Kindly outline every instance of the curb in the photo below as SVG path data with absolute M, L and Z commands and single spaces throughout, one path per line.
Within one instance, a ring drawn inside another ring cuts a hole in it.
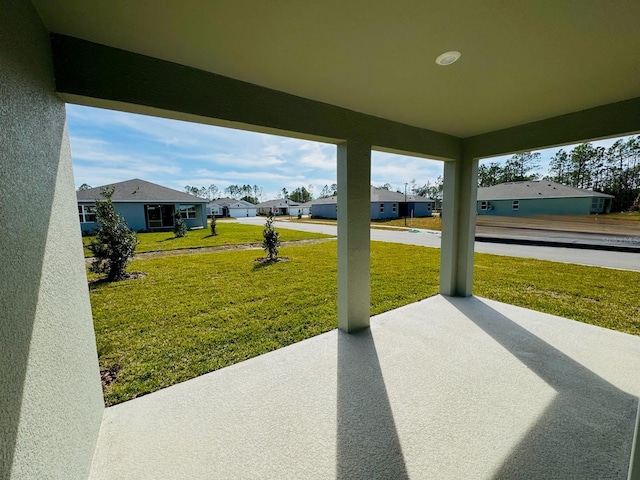
M 475 240 L 480 242 L 524 245 L 569 248 L 587 250 L 609 251 L 631 253 L 640 253 L 640 247 L 628 246 L 622 246 L 610 244 L 595 244 L 577 243 L 557 241 L 534 240 L 519 238 L 492 237 L 486 236 L 476 236 Z

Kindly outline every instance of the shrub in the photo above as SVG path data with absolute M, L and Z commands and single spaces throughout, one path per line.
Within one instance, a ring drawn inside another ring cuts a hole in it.
M 211 232 L 211 236 L 216 236 L 218 235 L 217 228 L 217 224 L 215 216 L 212 215 L 212 217 L 210 225 Z
M 175 238 L 180 238 L 186 236 L 187 228 L 186 223 L 182 217 L 181 218 L 180 212 L 175 212 L 173 216 L 174 216 L 174 220 L 173 231 Z
M 121 216 L 115 212 L 111 197 L 114 191 L 113 187 L 104 187 L 101 192 L 106 199 L 105 201 L 96 200 L 96 219 L 98 223 L 94 238 L 88 246 L 94 257 L 89 270 L 95 273 L 105 273 L 107 281 L 116 281 L 126 278 L 126 267 L 134 255 L 138 240 L 136 235 L 126 224 Z
M 263 239 L 263 247 L 264 251 L 268 254 L 268 261 L 274 261 L 277 257 L 280 244 L 279 233 L 275 229 L 273 225 L 273 216 L 270 211 L 263 232 L 264 241 Z

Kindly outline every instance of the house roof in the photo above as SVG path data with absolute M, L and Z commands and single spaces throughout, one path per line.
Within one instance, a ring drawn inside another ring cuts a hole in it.
M 126 202 L 137 202 L 184 203 L 207 203 L 206 199 L 139 179 L 133 179 L 125 181 L 106 185 L 76 192 L 78 202 L 92 202 L 96 200 L 105 200 L 101 192 L 102 188 L 110 186 L 114 187 L 114 192 L 112 198 L 113 203 Z
M 295 206 L 300 206 L 300 204 L 296 202 L 290 200 L 284 199 L 272 199 L 274 200 L 269 200 L 258 204 L 257 207 L 260 208 L 276 207 Z
M 564 198 L 591 197 L 614 198 L 613 196 L 599 192 L 567 186 L 551 181 L 542 180 L 535 181 L 508 182 L 489 187 L 482 187 L 478 188 L 477 197 L 477 201 L 535 199 L 544 198 Z
M 405 194 L 372 186 L 371 187 L 371 202 L 396 202 L 401 203 L 405 202 Z M 410 194 L 406 194 L 406 202 L 418 202 L 422 203 L 427 202 L 435 202 L 432 199 Z M 328 204 L 333 204 L 337 203 L 337 196 L 333 196 L 331 197 L 322 198 L 311 201 L 315 205 Z
M 243 200 L 239 200 L 227 197 L 228 198 L 223 198 L 211 201 L 206 206 L 210 207 L 215 205 L 224 207 L 237 206 L 244 208 L 256 208 L 257 206 L 249 202 Z

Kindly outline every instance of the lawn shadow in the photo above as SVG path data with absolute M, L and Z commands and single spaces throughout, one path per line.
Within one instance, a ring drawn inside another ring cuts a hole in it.
M 513 449 L 493 478 L 498 479 L 547 479 L 618 478 L 622 480 L 627 478 L 638 399 L 616 387 L 567 355 L 476 298 L 458 298 L 444 297 L 448 302 L 489 335 L 557 392 L 554 400 L 520 442 Z
M 259 257 L 254 259 L 254 263 L 253 268 L 254 271 L 262 269 L 279 263 L 288 262 L 290 259 L 287 257 L 278 257 L 274 260 L 270 260 L 265 257 Z
M 383 478 L 402 480 L 409 478 L 395 423 L 371 331 L 367 329 L 351 335 L 338 330 L 337 399 L 337 470 L 336 479 L 341 480 Z

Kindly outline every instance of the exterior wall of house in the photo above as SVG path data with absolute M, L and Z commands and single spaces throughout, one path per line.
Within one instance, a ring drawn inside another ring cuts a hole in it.
M 252 208 L 248 207 L 236 207 L 238 208 L 229 207 L 230 217 L 256 217 L 257 211 L 255 207 Z
M 399 218 L 400 204 L 399 202 L 370 202 L 370 217 L 372 220 L 387 219 Z M 381 205 L 385 206 L 382 212 L 381 210 Z M 393 210 L 393 205 L 395 205 L 395 213 Z
M 140 203 L 114 203 L 114 210 L 125 219 L 126 223 L 133 231 L 137 232 L 141 230 L 145 230 L 147 228 L 144 208 L 144 204 Z
M 79 225 L 64 102 L 56 95 L 50 55 L 49 37 L 31 3 L 26 0 L 0 1 L 0 63 L 2 70 L 0 89 L 2 124 L 0 131 L 0 194 L 2 201 L 0 223 L 12 225 L 0 238 L 0 254 L 3 260 L 0 288 L 3 298 L 0 311 L 0 478 L 13 480 L 44 478 L 87 479 L 104 409 L 93 325 Z
M 407 202 L 407 216 L 420 217 L 428 217 L 432 216 L 432 211 L 434 207 L 435 202 Z
M 312 207 L 312 217 L 316 218 L 337 219 L 337 204 L 333 203 L 334 204 L 314 204 Z
M 125 219 L 127 226 L 136 232 L 147 230 L 147 221 L 145 215 L 144 203 L 136 203 L 116 202 L 114 205 L 114 210 Z M 206 227 L 207 223 L 206 214 L 206 207 L 202 204 L 195 204 L 196 214 L 196 218 L 192 219 L 184 219 L 188 229 Z M 80 227 L 83 235 L 90 235 L 94 233 L 97 226 L 97 222 L 81 222 Z M 178 211 L 180 204 L 174 204 L 174 211 Z M 88 205 L 91 203 L 80 203 L 83 205 Z
M 529 199 L 518 200 L 518 210 L 513 209 L 513 200 L 491 200 L 487 202 L 491 210 L 482 210 L 482 201 L 477 201 L 477 214 L 482 215 L 519 216 L 546 215 L 588 215 L 591 213 L 592 197 L 579 197 L 577 198 L 551 198 Z

